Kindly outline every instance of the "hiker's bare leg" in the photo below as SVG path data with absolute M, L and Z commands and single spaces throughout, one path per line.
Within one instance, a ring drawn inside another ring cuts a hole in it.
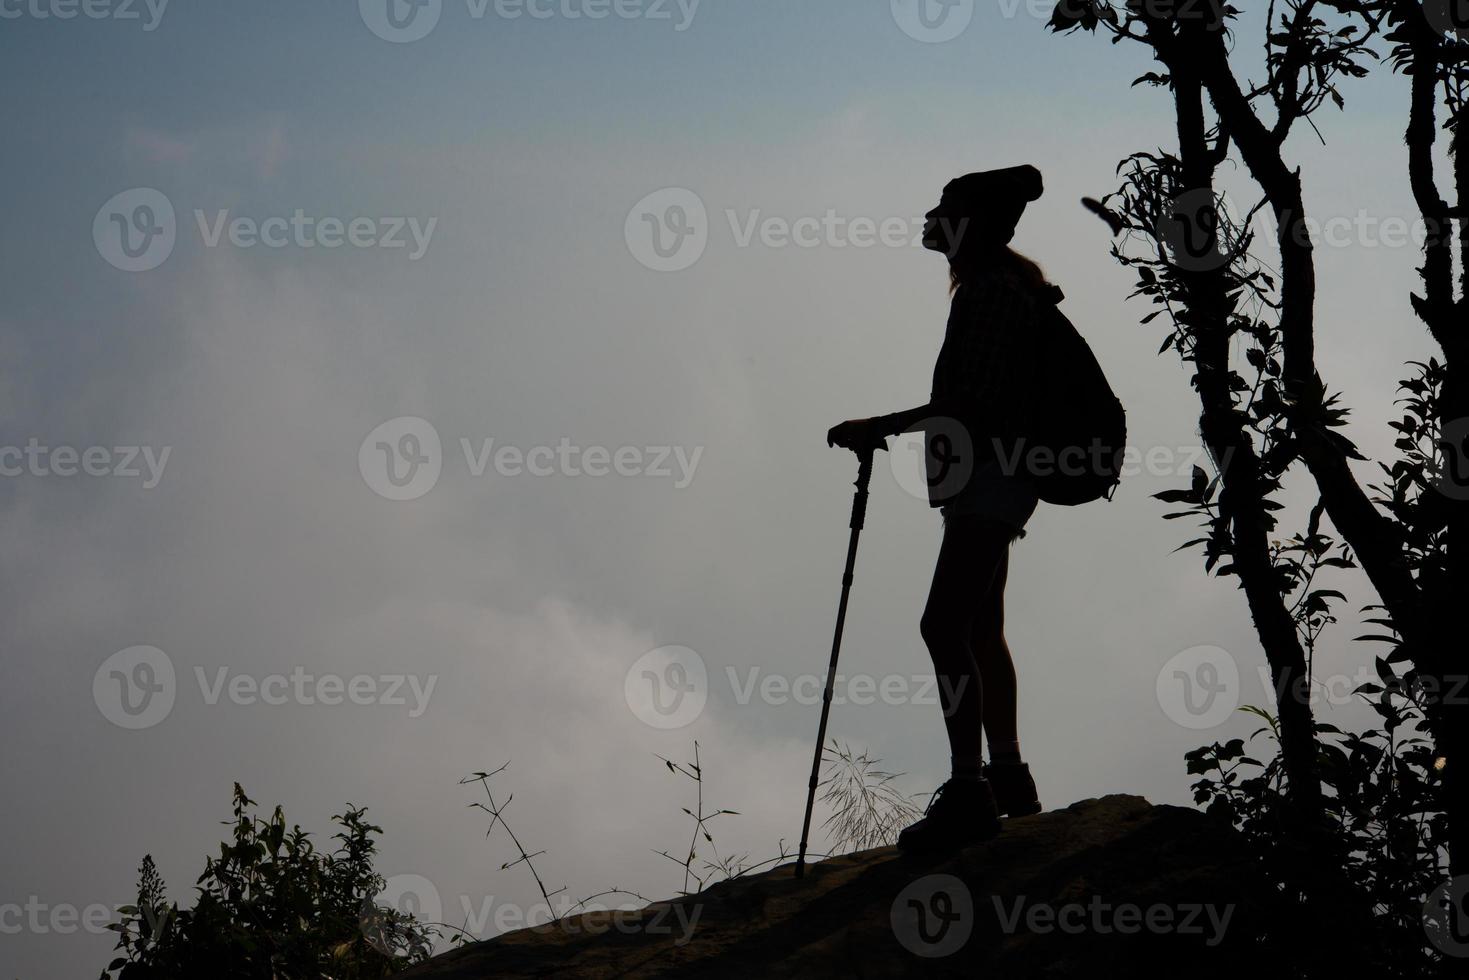
M 983 679 L 983 724 L 992 759 L 997 746 L 1012 747 L 1018 742 L 1016 673 L 1005 635 L 1004 593 L 1007 581 L 1009 552 L 1008 546 L 1000 560 L 988 590 L 980 602 L 971 633 L 971 646 L 979 672 Z
M 973 518 L 947 521 L 928 600 L 921 622 L 921 631 L 935 669 L 955 771 L 972 769 L 976 776 L 982 751 L 984 691 L 981 672 L 970 647 L 970 637 L 981 609 L 981 600 L 989 591 L 1006 552 L 1012 532 L 1004 524 Z

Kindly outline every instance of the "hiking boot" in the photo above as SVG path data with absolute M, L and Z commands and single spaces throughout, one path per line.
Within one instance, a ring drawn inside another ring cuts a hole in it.
M 951 778 L 934 793 L 923 818 L 902 831 L 897 842 L 898 849 L 906 853 L 937 852 L 954 850 L 992 838 L 1000 831 L 1000 823 L 993 790 L 985 779 L 959 779 Z
M 983 766 L 982 773 L 985 780 L 992 784 L 998 812 L 1012 818 L 1040 813 L 1042 809 L 1028 765 L 1024 763 L 991 763 Z

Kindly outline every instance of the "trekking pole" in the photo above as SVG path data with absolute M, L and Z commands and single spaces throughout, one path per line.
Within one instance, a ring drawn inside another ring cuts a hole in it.
M 810 826 L 833 693 L 834 681 L 852 582 L 859 539 L 864 524 L 870 479 L 872 474 L 875 448 L 869 447 L 858 451 L 859 469 L 850 525 L 851 530 L 833 642 L 824 693 L 819 727 L 809 784 L 795 873 L 795 878 L 803 878 Z

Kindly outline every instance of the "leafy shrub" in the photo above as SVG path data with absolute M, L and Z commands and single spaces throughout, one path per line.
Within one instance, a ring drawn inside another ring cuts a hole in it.
M 1423 713 L 1423 692 L 1403 684 L 1386 661 L 1378 661 L 1384 684 L 1363 684 L 1358 693 L 1370 697 L 1383 723 L 1357 735 L 1317 722 L 1318 763 L 1324 790 L 1324 823 L 1304 827 L 1289 801 L 1276 719 L 1257 707 L 1244 708 L 1266 722 L 1252 737 L 1268 734 L 1278 748 L 1266 763 L 1248 756 L 1242 739 L 1202 747 L 1187 754 L 1189 773 L 1202 777 L 1193 785 L 1195 801 L 1242 833 L 1283 903 L 1274 933 L 1260 938 L 1286 954 L 1282 976 L 1311 977 L 1339 976 L 1342 963 L 1379 977 L 1430 977 L 1444 960 L 1426 941 L 1423 903 L 1447 878 L 1447 818 L 1441 803 L 1442 762 L 1418 729 Z
M 108 980 L 167 980 L 208 977 L 223 980 L 371 980 L 392 975 L 428 957 L 435 931 L 402 912 L 377 907 L 373 900 L 385 882 L 371 867 L 381 829 L 365 821 L 366 808 L 350 808 L 331 819 L 340 826 L 334 851 L 319 851 L 298 825 L 288 829 L 280 806 L 265 820 L 255 814 L 255 802 L 235 783 L 233 803 L 233 840 L 221 844 L 219 856 L 208 858 L 197 884 L 198 898 L 191 910 L 166 899 L 165 886 L 150 856 L 145 856 L 140 869 L 137 904 L 122 908 L 123 921 L 110 927 L 119 933 L 118 955 L 101 975 Z

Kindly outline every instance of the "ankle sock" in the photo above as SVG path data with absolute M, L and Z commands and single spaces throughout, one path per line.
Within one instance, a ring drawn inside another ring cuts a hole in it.
M 953 779 L 970 780 L 979 780 L 982 776 L 982 757 L 977 755 L 973 757 L 961 757 L 957 756 L 951 757 L 952 775 Z
M 1007 741 L 990 741 L 989 747 L 991 763 L 1001 765 L 1017 765 L 1022 763 L 1018 739 Z

